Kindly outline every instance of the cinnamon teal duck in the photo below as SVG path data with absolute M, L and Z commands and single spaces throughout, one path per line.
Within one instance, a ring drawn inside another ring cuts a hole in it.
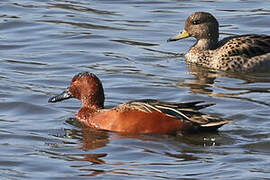
M 91 73 L 87 72 L 83 72 L 74 76 L 67 90 L 60 94 L 49 99 L 49 102 L 56 102 L 71 98 L 75 98 L 81 100 L 82 106 L 76 115 L 76 118 L 85 125 L 94 128 L 122 133 L 141 134 L 149 134 L 153 133 L 164 134 L 180 134 L 190 132 L 210 131 L 214 131 L 223 125 L 232 121 L 226 120 L 218 117 L 200 112 L 199 110 L 214 104 L 204 104 L 198 105 L 203 102 L 189 102 L 181 103 L 167 102 L 149 99 L 131 101 L 120 105 L 111 109 L 104 109 L 104 92 L 102 84 L 98 77 Z

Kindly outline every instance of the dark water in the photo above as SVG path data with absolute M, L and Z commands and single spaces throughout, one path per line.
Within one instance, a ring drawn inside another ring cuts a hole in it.
M 160 0 L 150 1 L 146 0 L 114 1 L 103 0 L 95 1 L 79 0 L 1 0 L 0 5 L 0 127 L 0 179 L 82 179 L 86 178 L 121 179 L 264 179 L 270 178 L 270 93 L 270 73 L 245 74 L 241 75 L 211 72 L 205 69 L 187 66 L 183 55 L 195 40 L 189 39 L 174 43 L 166 43 L 167 39 L 180 31 L 187 16 L 193 11 L 210 11 L 220 20 L 221 38 L 231 34 L 258 33 L 270 34 L 270 1 L 180 1 Z M 89 71 L 98 75 L 103 82 L 106 94 L 106 106 L 111 107 L 130 100 L 145 98 L 153 98 L 172 101 L 205 101 L 218 104 L 204 111 L 237 121 L 221 128 L 218 133 L 199 134 L 180 137 L 157 135 L 147 135 L 127 136 L 84 128 L 73 118 L 80 105 L 80 101 L 72 100 L 56 104 L 47 104 L 48 97 L 62 91 L 68 84 L 73 75 L 82 71 Z

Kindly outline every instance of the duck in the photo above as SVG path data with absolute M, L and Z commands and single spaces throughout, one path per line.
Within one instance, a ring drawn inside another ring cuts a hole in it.
M 189 50 L 185 55 L 186 61 L 188 63 L 196 64 L 200 66 L 220 71 L 237 72 L 256 72 L 265 71 L 269 70 L 270 64 L 270 36 L 262 34 L 250 34 L 230 36 L 223 39 L 219 41 L 219 24 L 217 20 L 211 13 L 207 12 L 195 12 L 188 16 L 185 22 L 184 29 L 180 33 L 175 36 L 168 39 L 167 41 L 169 42 L 187 38 L 190 37 L 194 37 L 196 40 L 196 42 Z
M 201 101 L 187 102 L 176 103 L 174 102 L 159 101 L 154 99 L 149 99 L 133 100 L 110 109 L 103 108 L 105 99 L 104 90 L 101 82 L 95 74 L 88 72 L 81 72 L 73 77 L 69 87 L 64 92 L 52 97 L 47 101 L 50 103 L 54 103 L 71 98 L 75 98 L 81 100 L 82 106 L 75 116 L 78 121 L 88 127 L 108 131 L 131 134 L 180 134 L 207 131 L 215 131 L 224 124 L 231 122 L 231 120 L 227 120 L 211 115 L 200 112 L 199 110 L 214 105 L 212 104 L 207 104 Z

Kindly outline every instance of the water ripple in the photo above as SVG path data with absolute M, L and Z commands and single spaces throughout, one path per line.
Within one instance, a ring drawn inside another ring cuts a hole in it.
M 120 0 L 110 1 L 106 0 L 94 1 L 82 0 L 78 1 L 72 0 L 14 0 L 0 2 L 0 60 L 1 64 L 0 79 L 0 159 L 0 179 L 74 179 L 96 178 L 109 179 L 215 179 L 264 179 L 269 177 L 269 134 L 270 130 L 269 111 L 270 100 L 269 95 L 270 84 L 269 73 L 238 74 L 218 72 L 196 66 L 186 64 L 184 54 L 195 41 L 190 39 L 168 44 L 166 40 L 183 28 L 185 19 L 193 11 L 211 11 L 220 21 L 221 38 L 231 35 L 250 33 L 261 33 L 270 34 L 269 1 L 174 1 L 158 0 L 154 1 L 134 0 L 126 1 Z M 217 104 L 203 111 L 236 121 L 221 128 L 219 132 L 180 136 L 158 135 L 126 135 L 87 128 L 78 122 L 74 117 L 81 104 L 78 100 L 72 99 L 53 105 L 47 103 L 49 97 L 62 91 L 68 86 L 72 77 L 80 71 L 89 71 L 98 75 L 103 83 L 106 97 L 105 106 L 109 108 L 130 100 L 150 98 L 171 101 L 202 101 Z

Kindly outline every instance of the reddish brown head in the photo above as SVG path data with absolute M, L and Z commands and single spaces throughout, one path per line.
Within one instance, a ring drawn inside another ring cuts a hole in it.
M 67 99 L 72 98 L 76 98 L 82 101 L 83 107 L 91 107 L 96 109 L 103 108 L 104 106 L 104 92 L 102 84 L 98 78 L 97 76 L 96 76 L 92 73 L 87 72 L 83 72 L 74 76 L 70 84 L 70 86 L 67 90 L 60 94 L 49 99 L 49 102 L 56 102 Z

